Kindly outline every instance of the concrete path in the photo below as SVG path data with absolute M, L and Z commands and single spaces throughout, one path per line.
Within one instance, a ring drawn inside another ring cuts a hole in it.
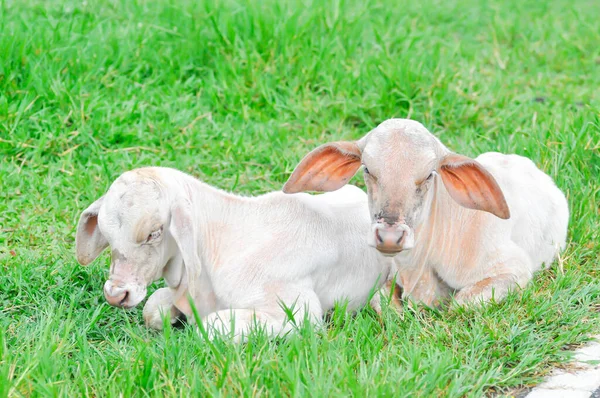
M 532 398 L 600 398 L 600 336 L 597 336 L 595 341 L 588 344 L 575 351 L 573 367 L 568 370 L 556 370 L 541 384 L 532 389 L 529 393 L 520 395 L 521 397 Z

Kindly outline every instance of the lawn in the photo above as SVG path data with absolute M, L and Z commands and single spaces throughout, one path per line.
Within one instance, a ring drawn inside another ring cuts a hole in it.
M 259 396 L 480 396 L 535 384 L 553 367 L 568 360 L 567 349 L 600 332 L 600 17 L 597 0 L 514 0 L 330 1 L 136 0 L 86 1 L 0 0 L 0 396 L 184 396 L 188 395 Z M 554 179 L 567 196 L 572 210 L 568 248 L 550 270 L 538 274 L 530 287 L 486 308 L 406 310 L 401 316 L 386 308 L 381 318 L 368 308 L 350 316 L 338 307 L 323 330 L 307 326 L 287 339 L 269 340 L 258 334 L 239 347 L 226 341 L 204 342 L 191 327 L 157 333 L 144 328 L 140 308 L 129 311 L 108 307 L 101 290 L 108 273 L 109 253 L 84 269 L 74 258 L 74 232 L 79 215 L 122 172 L 139 166 L 158 165 L 176 167 L 220 188 L 243 194 L 259 194 L 280 188 L 301 156 L 320 143 L 359 137 L 389 117 L 408 117 L 422 122 L 453 150 L 471 156 L 490 150 L 527 155 Z

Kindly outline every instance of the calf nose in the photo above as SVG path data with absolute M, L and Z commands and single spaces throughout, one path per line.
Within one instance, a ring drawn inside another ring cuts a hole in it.
M 127 289 L 118 287 L 114 285 L 111 281 L 107 281 L 104 286 L 104 294 L 107 301 L 110 305 L 117 307 L 123 307 L 129 295 L 129 291 Z
M 375 228 L 375 244 L 376 249 L 383 253 L 390 254 L 395 254 L 401 252 L 403 249 L 403 244 L 407 234 L 403 228 L 399 228 L 397 225 L 381 224 L 378 223 Z

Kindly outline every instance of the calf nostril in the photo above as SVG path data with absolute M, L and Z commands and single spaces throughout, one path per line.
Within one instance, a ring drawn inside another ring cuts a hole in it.
M 376 237 L 379 243 L 383 244 L 384 243 L 379 230 L 376 230 Z
M 129 295 L 129 291 L 125 291 L 125 293 L 123 297 L 119 303 L 120 306 L 124 306 L 124 305 L 127 300 Z
M 404 239 L 405 235 L 405 234 L 403 231 L 395 244 L 399 246 Z

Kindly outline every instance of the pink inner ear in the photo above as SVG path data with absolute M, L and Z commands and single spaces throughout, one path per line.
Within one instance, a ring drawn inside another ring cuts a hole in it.
M 440 173 L 445 186 L 449 194 L 456 202 L 465 207 L 477 210 L 481 210 L 489 212 L 503 219 L 508 219 L 510 215 L 509 209 L 504 197 L 503 193 L 493 176 L 482 166 L 474 160 L 460 155 L 452 154 L 445 157 L 440 166 Z
M 97 226 L 98 222 L 98 216 L 96 215 L 90 215 L 87 220 L 85 226 L 85 230 L 88 235 L 92 235 Z
M 332 191 L 341 188 L 356 172 L 360 166 L 361 158 L 360 150 L 356 144 L 352 142 L 335 142 L 337 143 L 326 144 L 314 150 L 306 156 L 298 165 L 284 186 L 283 191 L 287 193 L 293 193 L 305 191 Z

